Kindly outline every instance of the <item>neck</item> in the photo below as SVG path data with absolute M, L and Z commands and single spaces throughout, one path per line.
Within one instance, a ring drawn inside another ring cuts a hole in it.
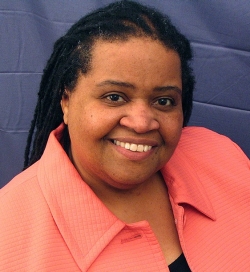
M 98 188 L 98 190 L 93 190 L 100 199 L 108 208 L 114 214 L 121 220 L 127 223 L 131 223 L 140 221 L 144 220 L 148 220 L 148 216 L 150 216 L 151 212 L 154 213 L 157 203 L 159 199 L 168 199 L 167 194 L 167 189 L 161 173 L 158 172 L 148 180 L 132 189 L 124 190 L 117 189 L 109 186 L 105 184 L 105 188 Z

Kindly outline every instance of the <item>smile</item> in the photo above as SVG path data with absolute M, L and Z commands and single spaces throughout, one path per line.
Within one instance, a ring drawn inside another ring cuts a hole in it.
M 136 152 L 146 152 L 152 149 L 152 146 L 146 145 L 138 144 L 123 142 L 116 140 L 114 140 L 113 143 L 118 146 L 120 146 L 131 151 Z

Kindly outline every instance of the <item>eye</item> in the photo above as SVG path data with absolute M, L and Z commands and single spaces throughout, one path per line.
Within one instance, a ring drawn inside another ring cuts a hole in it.
M 160 97 L 162 98 L 158 98 L 153 104 L 157 106 L 164 106 L 162 107 L 167 106 L 174 106 L 175 104 L 175 103 L 174 99 L 167 97 Z
M 172 105 L 173 103 L 174 102 L 170 99 L 168 98 L 161 98 L 157 100 L 158 104 L 162 106 L 168 105 Z
M 110 94 L 106 94 L 102 96 L 103 101 L 109 105 L 112 106 L 117 106 L 122 105 L 128 101 L 127 97 L 123 94 L 117 93 L 108 93 Z
M 112 101 L 115 102 L 120 102 L 125 101 L 121 95 L 117 94 L 110 94 L 106 96 L 107 99 Z

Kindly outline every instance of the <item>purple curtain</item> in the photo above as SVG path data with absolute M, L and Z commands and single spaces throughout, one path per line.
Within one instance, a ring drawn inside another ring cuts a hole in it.
M 228 136 L 240 146 L 250 158 L 250 18 L 250 0 L 216 0 L 204 1 L 182 0 L 143 0 L 139 2 L 155 7 L 170 16 L 173 22 L 191 41 L 194 51 L 194 59 L 193 66 L 197 81 L 193 114 L 189 125 L 202 126 L 207 127 Z M 53 0 L 49 1 L 41 0 L 0 0 L 0 128 L 0 188 L 22 169 L 25 144 L 36 101 L 37 93 L 42 72 L 46 62 L 52 51 L 53 43 L 76 21 L 81 17 L 92 10 L 112 2 L 107 0 Z

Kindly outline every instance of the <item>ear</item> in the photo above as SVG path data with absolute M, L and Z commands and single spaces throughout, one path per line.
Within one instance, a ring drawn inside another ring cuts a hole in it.
M 68 125 L 68 118 L 69 104 L 70 94 L 68 90 L 65 90 L 62 96 L 61 102 L 60 102 L 63 113 L 63 119 L 65 124 Z

